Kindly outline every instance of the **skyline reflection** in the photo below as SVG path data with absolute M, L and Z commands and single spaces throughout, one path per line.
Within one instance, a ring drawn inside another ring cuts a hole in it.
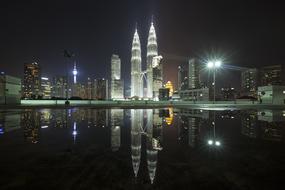
M 156 179 L 160 173 L 160 155 L 168 151 L 174 143 L 185 148 L 201 150 L 206 146 L 215 148 L 224 149 L 224 141 L 229 145 L 233 137 L 240 136 L 247 139 L 277 142 L 285 142 L 285 120 L 284 111 L 280 110 L 232 110 L 217 111 L 193 109 L 175 109 L 171 108 L 157 109 L 66 109 L 27 109 L 8 112 L 0 112 L 1 138 L 14 132 L 20 132 L 24 138 L 26 143 L 33 144 L 42 144 L 46 143 L 48 137 L 56 136 L 59 131 L 63 137 L 65 133 L 72 145 L 68 146 L 78 146 L 84 142 L 93 143 L 97 145 L 101 144 L 108 148 L 113 154 L 120 155 L 121 152 L 128 151 L 129 165 L 132 170 L 131 176 L 137 181 L 147 180 L 150 184 L 156 183 Z M 237 126 L 235 132 L 231 131 L 232 126 Z M 66 137 L 62 139 L 66 141 Z

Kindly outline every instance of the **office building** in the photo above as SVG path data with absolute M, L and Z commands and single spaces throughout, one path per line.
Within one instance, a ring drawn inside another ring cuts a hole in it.
M 198 59 L 192 58 L 194 59 L 190 59 L 188 63 L 188 88 L 191 89 L 195 89 L 200 88 L 200 66 L 197 60 Z
M 247 69 L 242 71 L 241 74 L 241 95 L 244 96 L 248 96 L 257 97 L 258 78 L 258 70 L 254 68 L 250 69 Z
M 169 93 L 170 95 L 170 89 L 168 88 L 160 88 L 159 91 L 159 100 L 162 101 L 166 101 L 170 99 Z
M 24 66 L 24 76 L 22 94 L 25 99 L 36 99 L 40 98 L 41 94 L 41 80 L 40 67 L 38 63 L 34 62 L 35 63 L 25 63 Z
M 188 74 L 187 69 L 183 68 L 185 67 L 179 66 L 178 69 L 178 83 L 177 90 L 179 91 L 183 90 L 187 90 L 188 88 Z
M 95 98 L 99 100 L 107 100 L 108 98 L 108 80 L 107 80 L 103 78 L 104 79 L 96 79 L 94 80 L 94 84 Z
M 8 76 L 10 75 L 0 74 L 0 104 L 18 104 L 20 103 L 21 95 L 21 79 L 16 77 Z
M 260 86 L 278 85 L 283 85 L 284 81 L 284 71 L 282 67 L 282 65 L 273 65 L 271 66 L 266 66 L 261 68 L 260 71 Z
M 163 87 L 163 66 L 161 60 L 162 60 L 162 56 L 157 56 L 153 57 L 152 65 L 153 67 L 153 98 L 154 100 L 158 100 L 159 96 L 159 89 Z
M 42 98 L 45 99 L 50 99 L 51 97 L 51 90 L 52 86 L 51 88 L 51 83 L 49 79 L 50 78 L 45 77 L 41 77 L 41 86 Z
M 111 60 L 111 83 L 110 94 L 110 98 L 115 100 L 116 99 L 124 99 L 124 83 L 122 79 L 121 78 L 121 61 L 118 55 L 112 55 Z
M 258 87 L 258 98 L 260 102 L 260 103 L 265 104 L 271 104 L 284 105 L 285 103 L 285 86 L 271 85 L 269 86 L 262 86 Z
M 66 94 L 67 80 L 66 76 L 55 76 L 54 78 L 53 76 L 52 85 L 52 97 L 55 98 L 66 98 Z

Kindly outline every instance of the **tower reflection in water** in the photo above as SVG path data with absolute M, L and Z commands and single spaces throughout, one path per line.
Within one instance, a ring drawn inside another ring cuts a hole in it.
M 137 178 L 140 167 L 142 150 L 142 135 L 146 140 L 146 152 L 147 166 L 149 178 L 151 183 L 153 183 L 155 178 L 158 158 L 158 152 L 162 149 L 161 145 L 162 137 L 162 117 L 159 116 L 159 110 L 147 109 L 148 110 L 136 109 L 132 109 L 131 112 L 131 153 L 134 176 Z

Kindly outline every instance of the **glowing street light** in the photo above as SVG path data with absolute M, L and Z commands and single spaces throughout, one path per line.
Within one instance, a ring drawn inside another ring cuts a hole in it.
M 215 60 L 213 61 L 208 61 L 207 64 L 207 68 L 211 70 L 213 70 L 213 80 L 214 96 L 214 102 L 212 103 L 215 103 L 215 92 L 216 84 L 215 86 L 216 80 L 216 70 L 222 66 L 222 61 L 220 60 Z
M 221 142 L 217 140 L 209 139 L 208 141 L 208 145 L 211 146 L 217 146 L 217 147 L 221 146 Z

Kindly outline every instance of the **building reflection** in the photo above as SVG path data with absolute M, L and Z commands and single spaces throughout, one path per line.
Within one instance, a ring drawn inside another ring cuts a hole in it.
M 124 114 L 124 110 L 122 109 L 111 109 L 110 112 L 110 118 L 111 136 L 111 145 L 112 151 L 118 151 L 121 145 L 121 128 L 123 125 Z
M 0 111 L 0 135 L 4 135 L 3 134 L 20 128 L 21 115 L 19 111 L 14 111 L 4 112 Z
M 178 121 L 177 120 L 178 127 L 178 140 L 184 144 L 188 144 L 190 147 L 194 147 L 198 144 L 201 139 L 207 138 L 208 134 L 207 133 L 208 128 L 204 127 L 201 126 L 204 126 L 211 125 L 210 119 L 210 115 L 208 110 L 190 109 L 178 109 L 180 110 L 175 110 L 176 115 L 177 113 Z
M 26 110 L 22 113 L 21 118 L 21 125 L 24 131 L 24 136 L 27 141 L 33 143 L 38 143 L 39 141 L 39 137 L 40 119 L 40 112 L 33 110 Z
M 158 110 L 154 109 L 148 109 L 144 110 L 131 110 L 131 153 L 133 169 L 134 175 L 137 179 L 142 157 L 142 147 L 146 148 L 146 155 L 147 169 L 150 182 L 153 183 L 155 179 L 158 159 L 158 152 L 163 149 L 161 145 L 162 139 L 162 126 L 163 120 L 162 113 Z M 145 139 L 146 145 L 142 146 L 142 139 Z
M 131 154 L 133 170 L 135 177 L 136 178 L 137 178 L 141 160 L 141 139 L 143 123 L 143 110 L 139 109 L 132 109 L 131 112 Z
M 242 134 L 251 138 L 256 138 L 264 140 L 275 141 L 280 141 L 284 140 L 285 133 L 284 126 L 285 119 L 284 114 L 283 116 L 284 111 L 278 110 L 253 110 L 249 111 L 245 111 L 241 116 L 241 126 Z
M 249 112 L 242 113 L 241 116 L 241 132 L 242 134 L 251 138 L 257 138 L 258 134 L 258 119 L 257 112 L 255 111 L 247 111 Z

